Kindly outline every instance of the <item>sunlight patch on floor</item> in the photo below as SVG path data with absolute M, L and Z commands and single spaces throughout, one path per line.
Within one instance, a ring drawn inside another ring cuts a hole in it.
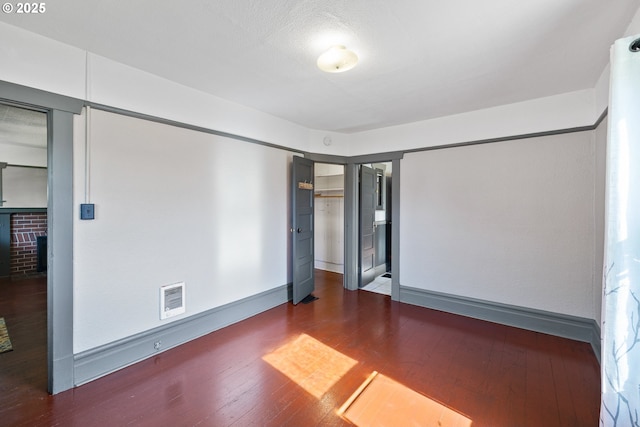
M 301 334 L 298 338 L 266 355 L 262 359 L 291 379 L 315 397 L 319 399 L 358 362 L 348 357 L 315 339 L 305 334 Z
M 383 277 L 387 274 L 378 276 L 375 280 L 365 286 L 361 288 L 361 290 L 373 292 L 387 295 L 391 295 L 392 291 L 392 281 L 390 277 Z
M 392 427 L 426 426 L 447 427 L 471 427 L 473 421 L 454 410 L 427 397 L 383 375 L 374 372 L 340 409 L 337 413 L 359 427 L 373 427 L 377 426 Z

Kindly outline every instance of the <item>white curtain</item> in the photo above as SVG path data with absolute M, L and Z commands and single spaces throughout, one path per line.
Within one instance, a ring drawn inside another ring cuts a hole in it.
M 600 425 L 608 427 L 625 427 L 640 426 L 640 52 L 633 52 L 631 46 L 640 36 L 618 40 L 613 46 L 611 53 L 611 75 L 607 153 L 605 262 L 604 267 L 601 370 L 602 374 L 602 398 L 600 414 Z

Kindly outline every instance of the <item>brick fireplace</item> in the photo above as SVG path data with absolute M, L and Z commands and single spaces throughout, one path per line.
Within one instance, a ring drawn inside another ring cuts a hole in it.
M 47 212 L 42 212 L 30 213 L 26 212 L 24 213 L 15 213 L 11 214 L 10 225 L 11 229 L 10 258 L 10 272 L 11 276 L 28 275 L 43 272 L 46 268 L 46 238 L 42 238 L 47 234 Z M 40 246 L 40 263 L 38 257 L 38 246 Z

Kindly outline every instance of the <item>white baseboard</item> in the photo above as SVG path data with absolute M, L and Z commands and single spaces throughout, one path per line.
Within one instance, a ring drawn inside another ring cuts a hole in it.
M 316 260 L 315 261 L 315 268 L 317 269 L 343 274 L 344 270 L 344 264 L 338 264 L 324 261 Z

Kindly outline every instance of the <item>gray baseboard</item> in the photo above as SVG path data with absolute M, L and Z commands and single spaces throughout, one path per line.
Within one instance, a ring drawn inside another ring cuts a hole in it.
M 78 386 L 182 344 L 265 311 L 286 302 L 290 299 L 291 284 L 288 284 L 186 318 L 178 320 L 162 326 L 74 355 L 74 385 Z M 156 350 L 153 345 L 157 342 L 161 342 L 160 349 Z
M 464 297 L 404 286 L 400 286 L 400 302 L 406 303 L 501 324 L 590 343 L 596 357 L 600 363 L 601 350 L 600 331 L 599 326 L 595 320 L 550 312 Z

